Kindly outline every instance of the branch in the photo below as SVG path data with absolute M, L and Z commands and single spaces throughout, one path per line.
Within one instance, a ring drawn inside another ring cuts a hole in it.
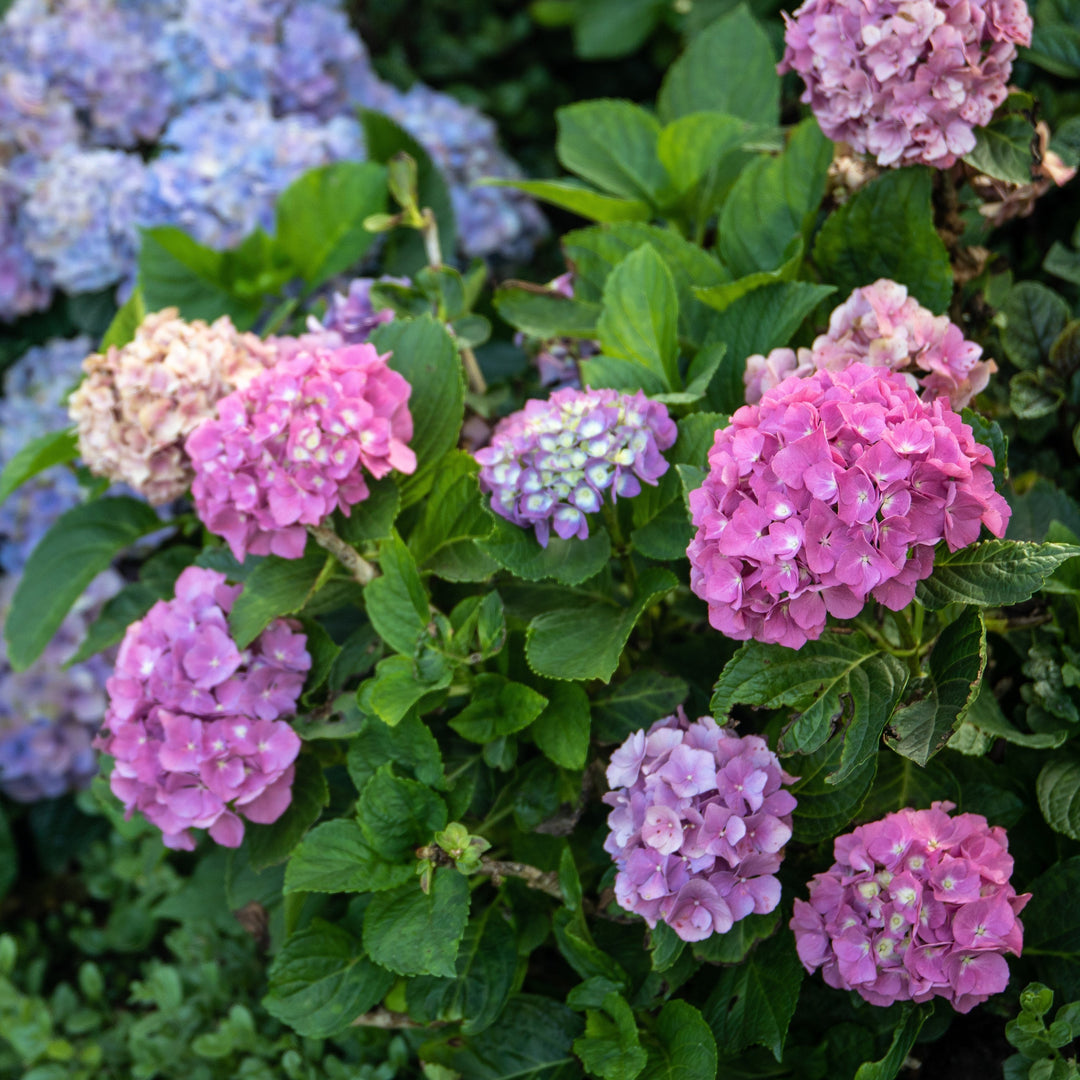
M 314 526 L 308 525 L 308 531 L 318 544 L 337 558 L 349 571 L 354 579 L 362 586 L 367 584 L 377 576 L 379 572 L 377 568 L 361 556 L 329 527 L 324 525 Z
M 356 1018 L 351 1022 L 351 1026 L 378 1028 L 386 1030 L 403 1029 L 420 1029 L 432 1027 L 443 1026 L 442 1022 L 435 1022 L 427 1025 L 416 1022 L 405 1014 L 393 1012 L 381 1006 Z
M 471 347 L 463 344 L 459 347 L 469 387 L 472 391 L 480 396 L 487 392 L 487 385 L 474 352 Z
M 504 877 L 515 877 L 523 880 L 528 887 L 542 891 L 560 900 L 564 898 L 558 882 L 558 875 L 554 872 L 544 872 L 533 866 L 519 862 L 496 860 L 483 857 L 478 873 L 490 875 L 493 884 L 498 886 Z

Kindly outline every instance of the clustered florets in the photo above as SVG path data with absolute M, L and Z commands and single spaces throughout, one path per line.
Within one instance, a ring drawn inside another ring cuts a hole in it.
M 147 316 L 128 345 L 90 356 L 83 362 L 86 378 L 70 398 L 70 414 L 78 429 L 80 455 L 92 472 L 129 485 L 156 505 L 167 502 L 185 493 L 193 474 L 183 450 L 183 441 L 200 422 L 214 415 L 218 402 L 273 363 L 274 353 L 253 334 L 237 332 L 227 315 L 208 325 L 203 321 L 184 322 L 174 308 Z
M 879 1006 L 905 1000 L 924 1001 L 941 995 L 962 1014 L 1004 989 L 1010 976 L 1004 953 L 1021 954 L 1023 928 L 1017 916 L 1031 896 L 1017 895 L 1009 880 L 1014 866 L 1004 828 L 989 826 L 984 816 L 968 813 L 949 816 L 954 804 L 940 801 L 927 810 L 904 809 L 835 839 L 833 867 L 811 880 L 809 901 L 795 900 L 791 925 L 801 960 L 810 973 L 819 968 L 829 986 L 857 991 L 866 1001 Z
M 587 516 L 600 510 L 606 492 L 613 498 L 639 495 L 642 481 L 654 485 L 669 467 L 661 452 L 674 444 L 678 432 L 663 403 L 649 401 L 642 392 L 625 396 L 611 389 L 581 391 L 569 388 L 554 392 L 548 400 L 535 399 L 498 423 L 489 446 L 476 453 L 481 490 L 492 494 L 491 510 L 517 525 L 534 528 L 538 542 L 546 548 L 552 528 L 559 538 L 588 538 Z
M 247 552 L 297 558 L 303 554 L 307 526 L 318 525 L 337 508 L 348 514 L 351 506 L 367 498 L 370 492 L 360 467 L 377 479 L 392 471 L 414 472 L 417 458 L 406 444 L 414 431 L 407 402 L 412 388 L 368 343 L 333 350 L 316 348 L 280 362 L 219 403 L 217 418 L 204 421 L 188 438 L 185 447 L 196 471 L 192 491 L 200 518 L 211 531 L 225 538 L 237 559 L 243 560 Z
M 920 163 L 947 169 L 975 146 L 974 128 L 988 124 L 996 107 L 1004 101 L 1017 45 L 1031 44 L 1032 22 L 1024 0 L 808 0 L 791 16 L 785 15 L 787 47 L 779 71 L 796 71 L 807 85 L 802 100 L 810 105 L 827 137 L 873 155 L 881 166 Z
M 108 680 L 109 706 L 96 746 L 116 759 L 109 785 L 131 815 L 136 809 L 162 830 L 166 846 L 191 850 L 195 845 L 190 828 L 206 828 L 216 842 L 233 848 L 242 842 L 244 827 L 239 815 L 257 823 L 273 823 L 288 807 L 300 739 L 282 718 L 292 714 L 311 663 L 304 635 L 289 621 L 277 619 L 243 651 L 230 636 L 227 616 L 242 587 L 226 585 L 224 574 L 190 566 L 177 579 L 175 599 L 156 603 L 144 618 L 129 626 L 119 651 L 114 675 Z
M 768 356 L 749 356 L 744 379 L 748 404 L 757 403 L 763 394 L 790 375 L 806 376 L 816 370 L 840 371 L 854 363 L 907 372 L 916 377 L 925 401 L 946 397 L 954 410 L 960 410 L 982 391 L 997 368 L 993 360 L 981 361 L 982 347 L 964 338 L 962 330 L 946 316 L 935 316 L 908 294 L 907 288 L 886 278 L 854 290 L 850 297 L 831 313 L 828 331 L 815 339 L 810 349 L 775 348 Z
M 1011 510 L 993 486 L 993 455 L 943 399 L 922 403 L 900 374 L 857 364 L 838 372 L 820 371 L 806 378 L 789 378 L 731 416 L 731 425 L 717 432 L 704 485 L 689 495 L 696 535 L 689 547 L 692 590 L 709 604 L 710 624 L 730 637 L 779 643 L 794 648 L 822 634 L 827 613 L 844 619 L 856 616 L 870 596 L 897 611 L 912 600 L 917 582 L 931 574 L 935 545 L 942 540 L 954 551 L 975 541 L 983 524 L 996 536 L 1003 536 Z
M 610 832 L 604 846 L 618 866 L 614 892 L 620 907 L 643 916 L 651 928 L 662 919 L 685 941 L 697 941 L 727 930 L 751 913 L 768 914 L 780 903 L 780 882 L 774 875 L 782 863 L 784 846 L 791 837 L 795 797 L 782 786 L 793 781 L 760 736 L 739 737 L 719 727 L 710 716 L 691 723 L 681 710 L 630 736 L 613 755 L 606 774 L 610 788 L 603 801 L 614 808 L 608 818 Z

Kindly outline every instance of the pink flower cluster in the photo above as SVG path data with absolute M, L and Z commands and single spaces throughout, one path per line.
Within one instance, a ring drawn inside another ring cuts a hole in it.
M 803 966 L 811 973 L 819 967 L 828 986 L 856 991 L 871 1004 L 886 1006 L 898 1001 L 924 1002 L 937 995 L 945 998 L 962 1014 L 1004 989 L 1010 976 L 1004 953 L 1021 954 L 1022 926 L 1017 917 L 1031 894 L 1017 895 L 1009 880 L 1014 868 L 1005 830 L 989 826 L 984 816 L 969 813 L 949 816 L 954 804 L 938 801 L 928 810 L 904 809 L 834 840 L 834 866 L 809 882 L 810 901 L 795 900 L 791 925 Z
M 127 630 L 118 655 L 115 673 L 108 681 L 109 706 L 95 746 L 116 759 L 109 784 L 130 815 L 137 810 L 162 830 L 166 846 L 190 850 L 195 846 L 190 828 L 206 828 L 217 843 L 234 848 L 241 843 L 245 829 L 239 815 L 261 824 L 276 821 L 288 806 L 300 739 L 282 717 L 293 713 L 311 662 L 304 635 L 286 620 L 276 620 L 247 649 L 240 650 L 230 635 L 226 618 L 242 586 L 226 586 L 224 574 L 191 566 L 178 577 L 174 600 L 160 602 Z
M 808 0 L 791 16 L 786 16 L 786 49 L 779 71 L 796 71 L 807 85 L 802 100 L 810 105 L 827 137 L 873 155 L 881 166 L 922 163 L 944 169 L 975 147 L 974 127 L 988 125 L 997 106 L 1004 102 L 1017 44 L 1031 45 L 1032 21 L 1024 0 Z
M 975 541 L 983 524 L 996 536 L 1003 536 L 1011 509 L 995 490 L 989 467 L 995 460 L 943 398 L 924 404 L 899 374 L 857 363 L 840 372 L 819 371 L 807 378 L 789 378 L 763 396 L 760 403 L 737 409 L 728 427 L 717 431 L 704 485 L 689 495 L 696 535 L 689 547 L 692 590 L 709 604 L 710 624 L 730 637 L 778 643 L 795 649 L 822 634 L 827 614 L 851 619 L 871 596 L 895 611 L 912 601 L 917 582 L 932 573 L 935 545 L 943 540 L 954 551 Z
M 407 402 L 412 388 L 368 343 L 336 349 L 314 348 L 281 361 L 219 404 L 218 418 L 203 422 L 187 439 L 185 447 L 196 469 L 192 491 L 199 517 L 211 531 L 225 538 L 238 560 L 250 552 L 298 559 L 304 552 L 307 525 L 317 525 L 337 508 L 348 514 L 351 506 L 367 498 L 370 492 L 360 468 L 380 479 L 394 469 L 409 474 L 416 469 L 416 457 L 406 444 L 414 432 Z
M 924 400 L 946 397 L 955 411 L 961 409 L 983 390 L 997 367 L 993 360 L 981 361 L 982 347 L 964 338 L 962 330 L 946 316 L 935 316 L 909 295 L 906 287 L 888 279 L 880 279 L 871 285 L 855 289 L 849 298 L 831 313 L 828 331 L 816 338 L 810 349 L 775 349 L 767 356 L 749 356 L 744 376 L 748 403 L 755 404 L 764 393 L 792 374 L 802 377 L 818 370 L 840 371 L 856 362 L 915 375 Z
M 479 481 L 482 491 L 492 493 L 491 507 L 494 512 L 523 528 L 533 527 L 538 542 L 546 548 L 552 528 L 558 537 L 585 539 L 590 535 L 586 515 L 600 511 L 606 492 L 614 499 L 639 495 L 642 481 L 654 486 L 669 467 L 661 452 L 674 444 L 678 432 L 663 403 L 650 401 L 642 392 L 626 396 L 613 389 L 585 390 L 567 388 L 554 392 L 547 400 L 533 399 L 524 408 L 499 421 L 489 446 L 474 454 L 481 467 Z
M 774 875 L 782 863 L 784 846 L 792 836 L 791 815 L 797 800 L 782 785 L 792 782 L 762 737 L 733 735 L 707 716 L 690 723 L 682 710 L 629 737 L 613 755 L 606 773 L 611 790 L 603 800 L 614 808 L 608 818 L 610 832 L 604 845 L 619 868 L 615 883 L 616 900 L 624 909 L 642 915 L 651 928 L 661 918 L 686 942 L 729 931 L 734 923 L 753 913 L 773 912 L 780 900 L 780 883 Z

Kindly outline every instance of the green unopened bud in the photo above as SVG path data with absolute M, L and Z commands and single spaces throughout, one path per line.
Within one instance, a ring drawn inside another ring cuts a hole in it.
M 422 222 L 419 205 L 417 164 L 411 156 L 404 152 L 400 152 L 393 157 L 388 164 L 388 184 L 391 195 L 403 210 L 406 223 L 418 228 Z
M 14 972 L 18 954 L 18 950 L 15 938 L 9 934 L 2 934 L 0 938 L 0 974 L 9 975 Z
M 383 213 L 379 213 L 370 215 L 364 219 L 363 223 L 365 230 L 372 232 L 387 232 L 397 227 L 402 221 L 402 215 L 391 215 Z
M 1054 998 L 1053 991 L 1042 983 L 1031 983 L 1021 992 L 1020 999 L 1021 1006 L 1024 1011 L 1039 1016 L 1045 1015 L 1052 1006 Z

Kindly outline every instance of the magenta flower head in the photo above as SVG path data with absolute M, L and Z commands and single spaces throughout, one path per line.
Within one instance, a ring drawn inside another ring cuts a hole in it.
M 887 1006 L 896 1001 L 922 1002 L 941 995 L 962 1014 L 1004 989 L 1010 976 L 1004 954 L 1021 955 L 1023 927 L 1017 917 L 1031 894 L 1017 895 L 1010 881 L 1013 865 L 1004 828 L 989 826 L 984 816 L 968 813 L 951 816 L 955 804 L 936 801 L 929 810 L 904 809 L 835 839 L 833 866 L 809 882 L 809 901 L 795 900 L 791 924 L 800 958 L 809 973 L 821 968 L 826 984 L 857 992 L 871 1004 Z
M 944 169 L 975 147 L 974 128 L 988 124 L 996 107 L 1004 101 L 1017 45 L 1031 45 L 1032 21 L 1024 0 L 829 0 L 808 0 L 791 16 L 785 15 L 787 48 L 778 70 L 798 72 L 807 86 L 801 100 L 810 105 L 827 137 L 874 156 L 881 166 L 922 163 Z
M 900 374 L 856 363 L 840 372 L 821 370 L 806 378 L 790 377 L 765 394 L 759 404 L 737 409 L 728 427 L 717 431 L 704 485 L 689 495 L 696 534 L 688 549 L 692 590 L 709 604 L 710 624 L 734 640 L 756 639 L 795 648 L 823 633 L 827 615 L 854 618 L 870 597 L 898 611 L 912 600 L 917 582 L 932 572 L 935 545 L 944 540 L 951 552 L 975 542 L 983 524 L 997 537 L 1003 536 L 1011 511 L 992 483 L 993 452 L 979 443 L 944 398 L 923 403 Z
M 613 754 L 606 774 L 610 788 L 603 801 L 614 808 L 608 818 L 610 832 L 604 845 L 618 867 L 615 885 L 616 900 L 624 909 L 642 915 L 651 928 L 662 919 L 685 941 L 697 941 L 727 930 L 751 913 L 767 914 L 775 909 L 780 899 L 780 883 L 774 875 L 781 865 L 784 847 L 792 834 L 792 814 L 797 800 L 783 785 L 793 782 L 760 736 L 735 736 L 707 716 L 690 723 L 682 710 L 631 736 Z
M 600 510 L 606 493 L 613 499 L 636 496 L 641 490 L 641 481 L 654 486 L 669 467 L 661 452 L 673 446 L 678 432 L 663 403 L 649 401 L 642 392 L 625 396 L 612 389 L 590 390 L 562 389 L 546 400 L 535 399 L 498 423 L 489 446 L 474 454 L 481 467 L 479 477 L 481 489 L 492 494 L 491 510 L 522 528 L 532 527 L 541 546 L 547 546 L 552 528 L 560 538 L 588 538 L 587 516 Z
M 318 525 L 337 508 L 346 513 L 370 494 L 363 472 L 380 479 L 395 469 L 406 474 L 416 470 L 415 453 L 406 445 L 414 430 L 407 402 L 412 388 L 368 343 L 337 349 L 314 348 L 285 359 L 218 404 L 218 418 L 205 421 L 187 439 L 185 447 L 196 469 L 192 492 L 198 514 L 209 530 L 225 538 L 238 560 L 250 552 L 298 559 L 304 552 L 307 525 Z
M 114 675 L 106 683 L 110 703 L 95 746 L 116 759 L 109 785 L 131 816 L 137 810 L 162 830 L 166 846 L 188 850 L 195 848 L 190 828 L 206 828 L 217 843 L 234 848 L 242 842 L 244 827 L 240 816 L 261 824 L 275 822 L 290 804 L 295 760 L 300 748 L 300 738 L 281 717 L 293 714 L 311 661 L 304 636 L 293 621 L 277 619 L 246 649 L 239 649 L 229 631 L 227 616 L 242 586 L 226 586 L 224 574 L 191 566 L 178 577 L 174 600 L 157 602 L 144 618 L 129 626 L 119 651 Z
M 908 373 L 926 401 L 946 397 L 954 410 L 960 410 L 984 389 L 997 367 L 993 360 L 981 361 L 982 347 L 965 339 L 960 328 L 945 316 L 935 316 L 910 296 L 904 286 L 885 278 L 853 291 L 850 297 L 831 313 L 828 331 L 816 338 L 810 349 L 775 349 L 767 356 L 749 356 L 745 376 L 748 403 L 755 404 L 764 393 L 792 374 L 804 376 L 820 369 L 839 371 L 856 362 Z

